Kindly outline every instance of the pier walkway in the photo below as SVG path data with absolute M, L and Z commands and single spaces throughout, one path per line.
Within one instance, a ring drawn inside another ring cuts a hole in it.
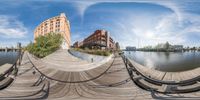
M 54 53 L 48 57 L 43 59 L 39 59 L 25 52 L 23 56 L 21 66 L 18 67 L 18 72 L 15 78 L 13 83 L 6 88 L 0 91 L 0 100 L 25 100 L 45 99 L 52 100 L 95 100 L 93 99 L 100 100 L 145 100 L 162 99 L 166 99 L 168 100 L 173 99 L 177 99 L 181 100 L 185 99 L 192 100 L 198 100 L 200 96 L 200 91 L 196 92 L 180 94 L 165 94 L 159 93 L 155 91 L 148 91 L 139 87 L 134 81 L 132 75 L 130 78 L 130 71 L 127 71 L 130 67 L 125 66 L 124 62 L 121 56 L 117 55 L 113 56 L 109 61 L 99 66 L 86 70 L 84 69 L 83 71 L 77 70 L 72 71 L 70 66 L 77 65 L 79 69 L 79 67 L 85 67 L 83 65 L 91 65 L 92 63 L 84 61 L 71 55 L 67 55 L 73 57 L 65 61 L 74 60 L 69 62 L 71 64 L 65 65 L 64 63 L 65 59 L 63 56 L 59 56 L 59 52 L 64 52 L 60 51 Z M 56 62 L 60 62 L 62 66 L 57 69 L 55 68 L 61 66 L 59 65 L 49 66 L 53 58 Z M 66 70 L 69 65 L 70 71 Z M 61 67 L 66 69 L 61 71 Z
M 155 79 L 160 80 L 167 82 L 173 82 L 178 83 L 185 80 L 189 80 L 196 77 L 199 78 L 200 81 L 200 67 L 198 68 L 194 68 L 196 69 L 186 71 L 178 72 L 164 72 L 149 68 L 142 65 L 138 63 L 133 60 L 129 59 L 130 63 L 140 72 L 146 75 L 147 76 L 148 76 Z
M 199 92 L 200 90 L 200 73 L 199 75 L 200 68 L 197 68 L 189 71 L 177 72 L 162 72 L 157 70 L 151 69 L 140 64 L 129 58 L 125 56 L 123 56 L 126 66 L 133 81 L 140 87 L 149 91 L 154 91 L 162 93 L 184 93 L 195 92 Z

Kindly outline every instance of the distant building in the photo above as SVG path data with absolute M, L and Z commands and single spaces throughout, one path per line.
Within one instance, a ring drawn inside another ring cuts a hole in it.
M 116 42 L 115 45 L 115 50 L 120 50 L 120 46 L 118 42 Z
M 76 41 L 73 45 L 74 48 L 78 48 L 79 46 L 78 41 Z
M 183 45 L 173 45 L 173 49 L 176 50 L 183 50 Z
M 18 42 L 17 45 L 17 49 L 21 49 L 21 43 Z M 13 46 L 13 48 L 14 48 L 14 47 Z
M 74 48 L 78 48 L 82 46 L 83 46 L 83 41 L 80 42 L 76 41 L 73 45 Z
M 131 46 L 127 46 L 126 49 L 126 51 L 136 51 L 136 47 Z
M 58 16 L 56 16 L 48 19 L 44 21 L 38 26 L 35 28 L 34 33 L 34 41 L 38 36 L 47 34 L 52 32 L 61 34 L 63 36 L 64 40 L 62 46 L 63 49 L 68 49 L 70 46 L 70 24 L 67 18 L 64 13 L 62 13 Z
M 115 49 L 115 44 L 114 40 L 110 37 L 110 35 L 107 31 L 103 30 L 96 30 L 93 34 L 84 39 L 83 42 L 76 42 L 74 43 L 74 47 L 87 47 L 91 49 Z

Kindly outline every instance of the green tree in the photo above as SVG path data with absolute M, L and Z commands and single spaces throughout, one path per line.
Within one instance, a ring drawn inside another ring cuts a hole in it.
M 52 53 L 58 49 L 59 49 L 62 43 L 63 38 L 61 34 L 52 33 L 48 33 L 50 34 L 47 34 L 43 36 L 39 36 L 39 37 L 35 39 L 35 43 L 31 43 L 26 47 L 29 52 L 40 58 L 42 58 Z

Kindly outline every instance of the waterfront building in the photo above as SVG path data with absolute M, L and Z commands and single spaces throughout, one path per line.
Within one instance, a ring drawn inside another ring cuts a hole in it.
M 86 47 L 92 49 L 99 49 L 106 50 L 104 49 L 110 50 L 114 50 L 116 46 L 115 47 L 115 42 L 111 36 L 110 38 L 110 35 L 108 31 L 104 30 L 96 30 L 95 32 L 86 38 L 81 42 L 76 42 L 74 43 L 74 47 Z
M 21 43 L 19 41 L 17 44 L 17 49 L 21 49 Z M 13 48 L 14 48 L 14 47 L 13 46 Z
M 62 46 L 60 46 L 64 49 L 68 49 L 70 46 L 71 39 L 70 38 L 70 25 L 69 21 L 65 15 L 65 13 L 62 13 L 58 16 L 56 16 L 48 19 L 44 21 L 39 25 L 35 28 L 34 33 L 34 41 L 38 36 L 43 35 L 50 33 L 58 33 L 62 35 L 64 39 L 63 40 Z
M 132 46 L 127 46 L 126 49 L 126 51 L 136 51 L 136 47 Z
M 115 48 L 118 52 L 120 50 L 120 46 L 118 42 L 116 42 L 115 44 Z
M 79 42 L 80 41 L 76 41 L 73 45 L 74 48 L 78 48 L 82 46 L 83 46 L 83 41 Z
M 173 49 L 176 50 L 181 51 L 179 50 L 183 50 L 183 45 L 173 45 Z

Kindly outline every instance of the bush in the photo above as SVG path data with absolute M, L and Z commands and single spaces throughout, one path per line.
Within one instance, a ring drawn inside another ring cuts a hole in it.
M 59 49 L 62 43 L 63 38 L 61 34 L 52 33 L 48 33 L 50 34 L 47 34 L 43 36 L 39 36 L 39 37 L 35 39 L 35 43 L 30 43 L 26 48 L 26 50 L 33 54 L 34 55 L 40 58 L 42 58 L 52 53 L 58 49 Z
M 80 48 L 74 48 L 73 50 L 85 53 L 97 55 L 103 56 L 107 56 L 111 55 L 111 52 L 104 50 L 91 50 L 87 48 L 82 49 Z
M 104 55 L 105 56 L 109 56 L 110 54 L 110 52 L 104 52 L 103 56 Z

